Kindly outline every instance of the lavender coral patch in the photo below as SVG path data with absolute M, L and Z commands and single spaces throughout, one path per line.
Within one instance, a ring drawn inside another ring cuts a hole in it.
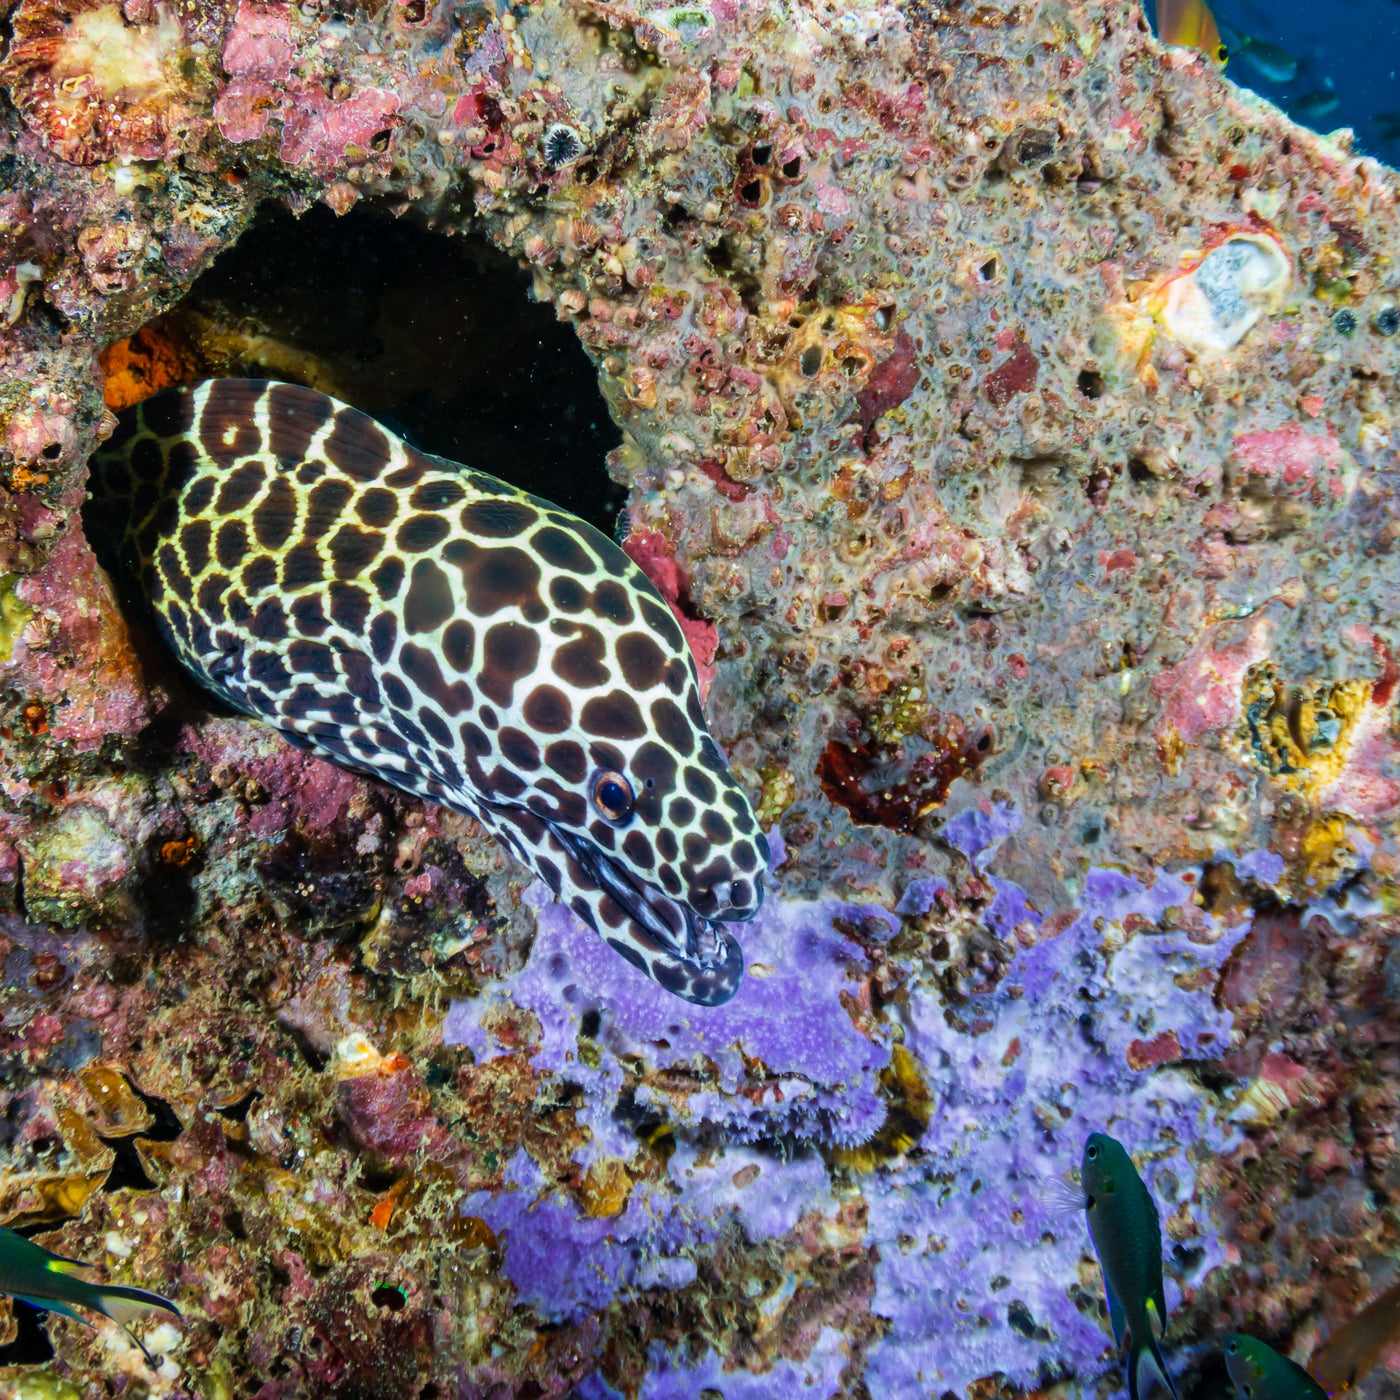
M 731 1211 L 740 1219 L 750 1240 L 755 1242 L 787 1234 L 802 1216 L 813 1210 L 834 1214 L 836 1208 L 830 1192 L 825 1165 L 816 1154 L 784 1162 L 739 1145 L 703 1160 L 694 1149 L 682 1143 L 668 1163 L 669 1175 L 681 1191 L 683 1209 L 698 1222 L 722 1222 Z
M 942 839 L 948 844 L 968 856 L 979 871 L 986 868 L 1002 841 L 1019 830 L 1022 824 L 1021 815 L 1012 804 L 999 802 L 971 808 L 959 813 L 948 821 L 942 832 Z
M 467 1046 L 481 1059 L 501 1051 L 484 1024 L 490 1012 L 505 1001 L 536 1015 L 542 1036 L 532 1058 L 536 1065 L 584 1082 L 595 1105 L 601 1091 L 621 1084 L 621 1058 L 638 1056 L 656 1068 L 707 1062 L 715 1067 L 714 1085 L 668 1096 L 666 1107 L 692 1119 L 721 1124 L 742 1139 L 788 1131 L 819 1140 L 843 1143 L 863 1141 L 876 1131 L 885 1114 L 876 1078 L 889 1059 L 889 1047 L 862 1034 L 841 1002 L 841 994 L 868 968 L 864 952 L 834 927 L 835 920 L 894 922 L 885 910 L 830 901 L 785 903 L 772 898 L 760 916 L 742 929 L 749 971 L 736 997 L 722 1008 L 687 1007 L 619 960 L 597 936 L 538 887 L 526 897 L 535 905 L 538 931 L 528 966 L 477 1000 L 454 1002 L 444 1025 L 444 1042 Z M 574 1061 L 583 1016 L 598 1012 L 599 1067 L 591 1070 Z M 637 1089 L 639 1102 L 660 1102 L 645 1083 Z M 766 1077 L 756 1085 L 746 1061 L 762 1065 Z M 600 1121 L 588 1120 L 595 1131 L 609 1131 Z
M 1207 1110 L 1198 1088 L 1166 1061 L 1217 1053 L 1228 1041 L 1231 1016 L 1214 1008 L 1209 987 L 1246 928 L 1210 925 L 1211 943 L 1195 943 L 1179 932 L 1144 933 L 1191 900 L 1192 875 L 1163 875 L 1149 888 L 1116 871 L 1094 869 L 1085 880 L 1080 914 L 1066 930 L 1017 954 L 998 990 L 964 1009 L 967 1030 L 952 1027 L 937 996 L 918 987 L 908 1003 L 906 1044 L 924 1066 L 934 1107 L 920 1163 L 880 1174 L 868 1185 L 869 1241 L 880 1246 L 874 1311 L 892 1320 L 893 1331 L 872 1350 L 866 1381 L 875 1395 L 962 1391 L 974 1380 L 997 1372 L 1028 1386 L 1063 1368 L 1087 1375 L 1102 1364 L 1111 1347 L 1106 1332 L 1072 1300 L 1087 1239 L 1080 1213 L 1057 1211 L 1044 1187 L 1075 1164 L 1086 1132 L 1106 1128 L 1136 1153 L 1165 1214 L 1181 1207 L 1195 1228 L 1189 1275 L 1177 1260 L 1176 1279 L 1192 1283 L 1225 1257 L 1203 1204 L 1194 1199 L 1194 1152 L 1227 1150 L 1230 1134 Z M 998 897 L 1034 924 L 1035 916 L 1014 886 L 1000 884 Z M 1180 1298 L 1179 1282 L 1170 1281 L 1168 1306 Z M 1131 915 L 1138 934 L 1124 933 Z
M 713 1243 L 731 1216 L 738 1219 L 751 1243 L 788 1233 L 801 1216 L 813 1210 L 834 1212 L 824 1166 L 817 1156 L 781 1163 L 741 1146 L 701 1158 L 696 1151 L 682 1144 L 669 1162 L 669 1187 L 635 1187 L 622 1214 L 609 1220 L 583 1215 L 572 1201 L 549 1190 L 544 1175 L 525 1153 L 517 1153 L 506 1168 L 504 1191 L 473 1193 L 462 1202 L 461 1213 L 484 1220 L 504 1242 L 504 1273 L 516 1288 L 518 1298 L 550 1322 L 570 1322 L 607 1305 L 618 1292 L 634 1288 L 684 1288 L 696 1278 L 695 1263 L 682 1250 Z
M 608 1304 L 619 1285 L 631 1276 L 633 1261 L 626 1244 L 639 1227 L 631 1205 L 621 1222 L 581 1217 L 576 1207 L 548 1194 L 540 1194 L 544 1176 L 525 1154 L 518 1152 L 506 1169 L 508 1189 L 499 1193 L 477 1192 L 464 1200 L 461 1213 L 483 1219 L 506 1242 L 505 1273 L 516 1288 L 521 1301 L 532 1305 L 549 1321 L 570 1320 Z
M 691 1400 L 707 1391 L 724 1395 L 725 1400 L 787 1400 L 798 1395 L 807 1400 L 828 1400 L 840 1391 L 840 1376 L 846 1360 L 841 1333 L 825 1327 L 805 1362 L 779 1360 L 770 1371 L 758 1375 L 742 1370 L 726 1372 L 722 1359 L 711 1352 L 694 1367 L 678 1364 L 657 1346 L 652 1349 L 652 1368 L 640 1388 L 640 1400 Z

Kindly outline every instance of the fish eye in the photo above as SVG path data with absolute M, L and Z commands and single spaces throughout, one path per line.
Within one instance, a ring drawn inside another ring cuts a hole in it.
M 606 822 L 617 824 L 626 823 L 632 816 L 634 804 L 633 789 L 625 776 L 614 770 L 598 770 L 594 775 L 590 784 L 590 800 L 595 810 Z
M 1086 1157 L 1091 1161 L 1097 1160 L 1098 1154 L 1098 1147 L 1091 1145 L 1086 1152 Z
M 1234 1355 L 1238 1353 L 1239 1347 L 1238 1341 L 1233 1341 L 1228 1342 L 1226 1348 L 1227 1354 Z

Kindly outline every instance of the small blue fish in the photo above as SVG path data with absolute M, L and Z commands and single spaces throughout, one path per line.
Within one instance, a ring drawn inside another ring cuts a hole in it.
M 1330 86 L 1308 93 L 1288 102 L 1288 113 L 1299 121 L 1311 124 L 1331 114 L 1339 106 L 1340 97 Z
M 74 1308 L 88 1308 L 109 1317 L 123 1327 L 153 1366 L 153 1358 L 132 1328 L 134 1323 L 152 1310 L 163 1310 L 178 1319 L 182 1316 L 171 1301 L 150 1291 L 124 1286 L 95 1284 L 82 1277 L 92 1266 L 57 1255 L 9 1229 L 0 1226 L 0 1291 L 36 1308 L 67 1316 L 91 1326 Z
M 1222 23 L 1219 27 L 1230 57 L 1242 59 L 1258 76 L 1280 85 L 1292 82 L 1299 72 L 1299 61 L 1281 46 L 1235 29 Z
M 1377 144 L 1389 144 L 1400 140 L 1400 111 L 1386 111 L 1375 113 L 1372 120 L 1376 131 L 1376 138 Z
M 1226 1339 L 1224 1349 L 1226 1367 L 1239 1400 L 1327 1400 L 1327 1393 L 1308 1372 L 1261 1341 L 1242 1334 L 1230 1334 Z
M 1129 1339 L 1127 1368 L 1130 1400 L 1139 1400 L 1156 1383 L 1176 1400 L 1176 1392 L 1158 1345 L 1166 1323 L 1160 1221 L 1155 1203 L 1121 1143 L 1104 1134 L 1094 1133 L 1086 1141 L 1081 1166 L 1081 1182 L 1089 1231 L 1101 1266 L 1114 1339 L 1120 1346 Z

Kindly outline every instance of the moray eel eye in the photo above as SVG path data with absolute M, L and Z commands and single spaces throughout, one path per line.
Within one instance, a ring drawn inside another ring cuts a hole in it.
M 631 785 L 623 775 L 613 770 L 600 770 L 594 775 L 590 789 L 590 798 L 595 811 L 606 821 L 615 825 L 622 825 L 629 821 L 633 813 L 634 797 Z

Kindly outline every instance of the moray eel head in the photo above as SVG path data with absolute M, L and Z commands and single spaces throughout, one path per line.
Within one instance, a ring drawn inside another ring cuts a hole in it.
M 160 394 L 127 413 L 93 460 L 89 533 L 105 561 L 132 584 L 181 661 L 200 683 L 236 709 L 276 726 L 290 743 L 476 817 L 623 957 L 669 990 L 698 1004 L 719 1004 L 737 990 L 744 960 L 730 926 L 759 912 L 768 848 L 749 803 L 706 727 L 693 660 L 669 607 L 623 550 L 584 522 L 491 476 L 418 451 L 363 414 L 313 390 L 263 381 L 220 380 Z

